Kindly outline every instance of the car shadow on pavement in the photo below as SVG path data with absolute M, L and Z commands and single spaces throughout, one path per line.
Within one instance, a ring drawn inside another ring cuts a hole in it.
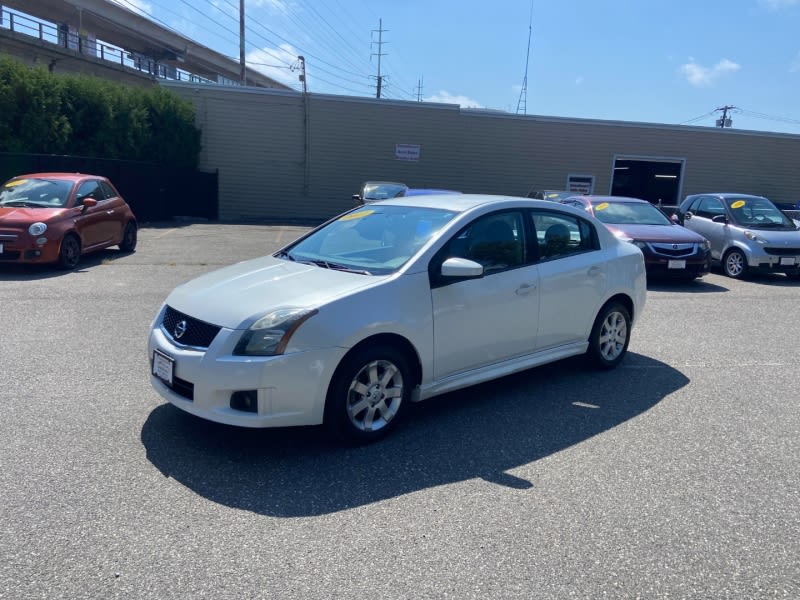
M 278 517 L 293 517 L 326 514 L 364 505 L 440 485 L 477 478 L 515 489 L 529 489 L 535 484 L 506 472 L 581 443 L 645 412 L 667 396 L 686 385 L 690 380 L 676 369 L 645 356 L 629 353 L 621 367 L 612 371 L 596 371 L 586 367 L 582 357 L 569 359 L 435 398 L 413 406 L 404 423 L 386 439 L 368 446 L 344 447 L 329 441 L 320 427 L 276 429 L 245 429 L 204 421 L 165 403 L 152 411 L 142 428 L 141 439 L 150 462 L 164 474 L 209 500 L 235 508 Z
M 82 256 L 76 268 L 71 270 L 60 269 L 56 264 L 0 264 L 0 281 L 30 281 L 56 278 L 74 274 L 78 274 L 97 267 L 133 255 L 129 252 L 123 252 L 117 249 L 103 249 Z
M 647 286 L 648 291 L 678 291 L 687 293 L 700 294 L 726 292 L 730 291 L 729 288 L 716 284 L 701 278 L 689 281 L 683 280 L 663 278 L 648 279 Z

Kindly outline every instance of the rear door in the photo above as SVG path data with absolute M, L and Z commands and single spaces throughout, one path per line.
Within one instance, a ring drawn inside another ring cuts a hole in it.
M 585 341 L 601 304 L 606 295 L 608 283 L 608 251 L 600 248 L 594 224 L 580 217 L 561 213 L 538 210 L 531 215 L 539 249 L 540 312 L 537 345 L 540 350 Z

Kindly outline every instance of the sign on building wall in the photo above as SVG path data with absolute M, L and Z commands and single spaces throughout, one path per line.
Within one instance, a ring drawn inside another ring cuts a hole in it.
M 408 144 L 396 144 L 396 160 L 413 161 L 419 161 L 420 157 L 420 145 Z
M 566 190 L 570 192 L 574 192 L 581 195 L 593 195 L 595 178 L 593 175 L 579 175 L 569 174 L 567 180 Z

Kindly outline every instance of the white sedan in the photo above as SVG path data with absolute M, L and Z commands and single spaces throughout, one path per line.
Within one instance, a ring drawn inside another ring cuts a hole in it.
M 410 403 L 574 355 L 585 354 L 600 368 L 614 368 L 626 354 L 633 324 L 646 303 L 646 279 L 643 256 L 637 246 L 620 241 L 588 213 L 551 202 L 522 198 L 464 194 L 399 198 L 358 207 L 333 219 L 275 253 L 216 270 L 180 286 L 169 295 L 152 324 L 148 346 L 152 385 L 161 396 L 184 411 L 216 422 L 249 427 L 277 427 L 324 424 L 341 439 L 357 442 L 377 440 L 396 426 Z

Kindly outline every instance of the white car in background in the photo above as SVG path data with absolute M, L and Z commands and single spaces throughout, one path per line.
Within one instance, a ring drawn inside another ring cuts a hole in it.
M 173 290 L 152 323 L 148 347 L 152 384 L 157 392 L 180 409 L 209 420 L 246 427 L 274 427 L 324 424 L 339 437 L 359 443 L 378 439 L 395 427 L 410 403 L 574 355 L 586 354 L 601 368 L 614 368 L 626 354 L 633 325 L 646 303 L 646 279 L 643 256 L 637 246 L 619 241 L 604 225 L 585 212 L 551 202 L 511 197 L 453 194 L 398 198 L 358 207 L 327 222 L 276 253 L 210 272 Z

